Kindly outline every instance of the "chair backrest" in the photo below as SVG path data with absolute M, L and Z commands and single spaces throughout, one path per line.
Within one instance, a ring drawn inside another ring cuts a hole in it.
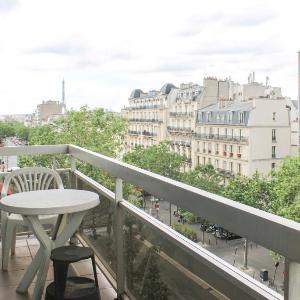
M 15 193 L 38 190 L 45 190 L 50 188 L 54 188 L 63 189 L 63 184 L 60 176 L 55 170 L 43 167 L 29 167 L 27 168 L 23 168 L 15 170 L 10 173 L 5 177 L 1 193 L 1 198 L 8 195 L 7 194 L 10 184 L 13 184 Z

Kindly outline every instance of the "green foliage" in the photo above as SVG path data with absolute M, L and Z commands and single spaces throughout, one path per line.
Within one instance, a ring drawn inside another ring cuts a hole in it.
M 300 153 L 297 157 L 289 157 L 284 160 L 280 168 L 272 172 L 271 177 L 271 185 L 272 207 L 272 211 L 277 214 L 294 220 L 299 221 L 300 217 L 299 203 L 300 195 Z
M 179 212 L 181 216 L 182 215 L 184 220 L 188 223 L 191 224 L 195 222 L 195 218 L 194 214 L 190 212 L 183 209 L 179 208 Z
M 180 170 L 184 163 L 185 157 L 171 151 L 170 146 L 168 142 L 162 142 L 157 145 L 151 146 L 145 149 L 141 147 L 137 147 L 131 152 L 125 154 L 123 158 L 125 162 L 167 177 L 174 179 L 180 179 L 181 175 Z
M 199 165 L 189 172 L 183 174 L 182 177 L 182 181 L 188 184 L 193 186 L 213 193 L 220 194 L 222 193 L 223 187 L 223 179 L 220 175 L 214 168 L 211 164 L 206 164 L 208 165 Z
M 140 294 L 139 299 L 148 300 L 168 300 L 169 292 L 168 288 L 165 283 L 161 279 L 159 265 L 159 260 L 158 255 L 154 247 L 153 247 L 148 250 L 137 271 L 137 278 L 141 284 L 141 288 L 139 294 Z
M 173 225 L 172 224 L 172 228 L 183 235 L 191 240 L 196 242 L 197 240 L 197 235 L 195 231 L 189 227 L 181 223 L 177 223 Z
M 0 122 L 0 137 L 11 137 L 15 136 L 25 140 L 27 140 L 29 135 L 30 129 L 30 128 L 19 122 Z
M 268 179 L 260 175 L 256 172 L 252 177 L 241 176 L 237 176 L 233 178 L 225 188 L 223 195 L 228 198 L 250 206 L 267 211 L 270 211 L 271 207 L 270 183 Z

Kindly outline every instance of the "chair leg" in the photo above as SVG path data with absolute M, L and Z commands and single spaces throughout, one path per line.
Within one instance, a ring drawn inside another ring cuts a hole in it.
M 14 256 L 15 255 L 16 239 L 16 225 L 15 228 L 14 228 L 12 237 L 11 242 L 11 256 Z
M 5 237 L 2 241 L 2 270 L 6 271 L 8 268 L 8 263 L 11 245 L 13 236 L 15 229 L 15 224 L 8 221 L 6 225 L 6 232 Z

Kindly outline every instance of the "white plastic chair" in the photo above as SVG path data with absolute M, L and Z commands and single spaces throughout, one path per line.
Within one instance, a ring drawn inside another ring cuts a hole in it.
M 23 168 L 13 171 L 5 177 L 1 194 L 1 198 L 6 197 L 10 186 L 13 183 L 13 192 L 15 193 L 38 190 L 44 190 L 57 188 L 58 189 L 63 189 L 63 183 L 58 173 L 54 170 L 42 167 L 31 167 L 27 168 Z M 11 255 L 15 255 L 16 231 L 16 227 L 19 225 L 26 225 L 21 215 L 15 214 L 9 214 L 1 210 L 1 226 L 2 248 L 2 270 L 7 270 L 9 257 L 10 247 L 11 249 Z M 57 215 L 44 215 L 39 217 L 42 224 L 54 225 L 56 223 Z

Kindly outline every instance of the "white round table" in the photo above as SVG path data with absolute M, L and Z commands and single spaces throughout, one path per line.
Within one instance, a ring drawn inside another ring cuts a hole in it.
M 23 219 L 30 227 L 40 243 L 40 247 L 36 255 L 27 270 L 17 288 L 18 292 L 23 293 L 27 291 L 37 273 L 37 279 L 33 296 L 33 300 L 40 300 L 42 296 L 48 270 L 49 266 L 51 250 L 57 247 L 63 246 L 76 231 L 81 223 L 86 211 L 97 206 L 100 203 L 98 194 L 89 191 L 66 189 L 54 189 L 52 190 L 44 190 L 19 193 L 2 198 L 0 202 L 0 209 L 9 213 L 13 213 L 22 215 Z M 52 234 L 52 238 L 50 239 L 39 220 L 38 215 L 53 215 L 58 214 L 57 222 Z

